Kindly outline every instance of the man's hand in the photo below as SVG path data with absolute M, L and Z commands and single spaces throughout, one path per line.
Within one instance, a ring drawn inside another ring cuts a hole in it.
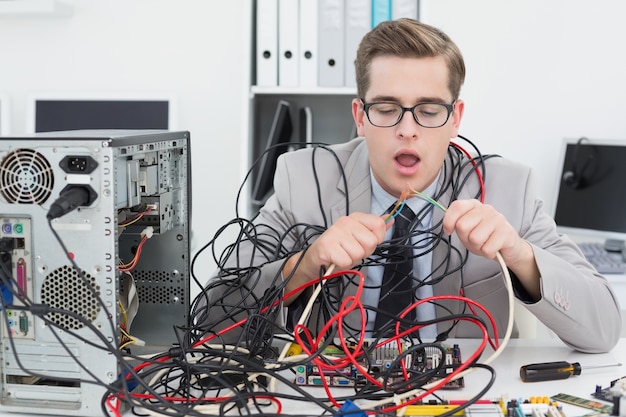
M 462 243 L 471 253 L 490 259 L 494 259 L 499 251 L 508 268 L 513 271 L 532 297 L 536 300 L 540 299 L 539 274 L 532 248 L 529 243 L 520 237 L 518 233 L 511 225 L 502 214 L 495 210 L 492 206 L 482 203 L 477 200 L 456 200 L 448 208 L 443 219 L 443 228 L 445 233 L 449 235 L 455 232 Z
M 373 214 L 355 213 L 341 217 L 318 238 L 311 245 L 304 253 L 295 254 L 287 261 L 283 270 L 283 277 L 288 277 L 292 272 L 299 259 L 300 263 L 285 288 L 286 293 L 314 279 L 318 279 L 321 267 L 329 268 L 333 264 L 336 272 L 351 268 L 365 258 L 371 255 L 379 244 L 383 242 L 387 228 L 393 223 L 385 224 L 384 218 Z M 284 302 L 288 305 L 293 298 Z
M 508 222 L 504 216 L 495 210 L 492 206 L 481 203 L 477 200 L 457 200 L 452 203 L 447 210 L 443 219 L 444 234 L 451 235 L 454 231 L 465 247 L 471 252 L 477 255 L 491 259 L 495 258 L 496 252 L 500 251 L 503 257 L 515 263 L 519 257 L 520 247 L 522 241 L 517 232 Z

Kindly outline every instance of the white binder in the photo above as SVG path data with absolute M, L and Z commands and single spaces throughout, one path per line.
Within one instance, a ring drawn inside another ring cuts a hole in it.
M 406 17 L 418 20 L 419 18 L 419 0 L 392 0 L 392 19 L 396 19 Z
M 318 9 L 319 7 L 318 0 L 300 0 L 299 11 L 300 38 L 299 45 L 299 66 L 300 74 L 299 79 L 301 87 L 316 87 L 318 84 L 318 62 L 319 58 L 318 49 Z
M 278 48 L 279 52 L 278 61 L 278 85 L 282 87 L 295 87 L 299 85 L 299 4 L 299 0 L 278 0 Z
M 355 71 L 354 62 L 356 58 L 356 53 L 361 40 L 366 33 L 371 29 L 371 0 L 346 0 L 345 19 L 345 48 L 344 85 L 351 87 L 356 86 Z
M 344 61 L 345 57 L 344 52 L 344 0 L 319 0 L 318 23 L 319 72 L 318 77 L 320 86 L 329 87 L 339 87 L 344 85 Z
M 261 86 L 278 86 L 278 0 L 257 0 L 256 7 L 256 85 Z

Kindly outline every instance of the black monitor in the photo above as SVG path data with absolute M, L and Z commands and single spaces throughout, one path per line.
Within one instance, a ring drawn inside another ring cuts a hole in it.
M 257 170 L 253 185 L 251 199 L 252 203 L 255 208 L 262 206 L 273 191 L 273 182 L 277 159 L 280 155 L 288 150 L 293 128 L 290 113 L 290 105 L 288 101 L 280 100 L 277 105 L 268 137 L 266 143 L 265 150 L 261 156 L 259 169 Z
M 170 100 L 163 98 L 136 99 L 100 98 L 66 98 L 62 97 L 46 98 L 39 97 L 33 100 L 33 115 L 30 128 L 34 133 L 43 132 L 72 130 L 113 129 L 146 129 L 165 130 L 172 129 L 171 122 L 172 117 Z
M 555 203 L 554 218 L 560 231 L 569 234 L 603 238 L 614 245 L 618 241 L 626 241 L 626 141 L 604 141 L 581 138 L 564 141 L 559 185 Z

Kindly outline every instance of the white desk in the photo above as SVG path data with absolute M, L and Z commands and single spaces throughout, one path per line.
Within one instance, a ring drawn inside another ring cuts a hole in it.
M 484 397 L 490 399 L 499 398 L 505 395 L 512 399 L 519 398 L 527 399 L 532 396 L 551 396 L 555 394 L 562 393 L 593 400 L 591 394 L 597 385 L 607 387 L 611 381 L 626 376 L 626 338 L 621 339 L 616 347 L 606 354 L 585 354 L 573 351 L 557 339 L 512 339 L 498 358 L 491 364 L 496 371 L 496 382 Z M 519 377 L 519 367 L 526 364 L 552 361 L 581 362 L 582 372 L 580 376 L 574 376 L 566 380 L 529 383 L 523 383 Z M 465 376 L 465 388 L 458 390 L 441 390 L 436 393 L 446 400 L 467 400 L 476 395 L 487 382 L 490 377 L 486 371 L 479 370 Z M 313 405 L 303 404 L 302 402 L 282 400 L 284 415 L 320 414 L 320 410 Z M 449 344 L 458 343 L 461 348 L 461 353 L 464 359 L 468 358 L 479 344 L 477 340 L 469 339 L 458 339 L 445 342 Z M 567 417 L 576 417 L 590 413 L 590 410 L 561 403 Z M 622 362 L 624 366 L 585 370 L 585 366 L 615 363 Z M 355 391 L 349 388 L 337 388 L 333 390 L 335 396 L 348 396 Z M 321 399 L 325 396 L 323 389 L 307 387 L 308 391 Z M 27 417 L 34 417 L 34 414 L 12 413 L 0 413 L 0 416 Z M 279 392 L 291 393 L 289 386 L 279 384 Z M 488 357 L 493 351 L 487 346 L 482 358 Z M 129 410 L 124 416 L 134 416 Z M 268 409 L 269 414 L 274 409 Z
M 533 396 L 550 396 L 560 393 L 595 400 L 590 394 L 594 392 L 596 385 L 607 387 L 611 381 L 626 376 L 626 338 L 622 338 L 616 347 L 606 354 L 586 354 L 577 352 L 570 349 L 557 339 L 512 339 L 502 353 L 491 365 L 496 371 L 496 381 L 485 397 L 489 399 L 499 398 L 504 395 L 512 399 L 522 398 L 527 399 Z M 553 361 L 581 362 L 582 374 L 565 380 L 527 383 L 522 382 L 519 376 L 520 367 L 527 364 Z M 486 370 L 478 370 L 465 377 L 465 388 L 458 390 L 441 390 L 436 393 L 446 400 L 467 400 L 478 394 L 490 378 Z M 463 357 L 467 358 L 478 345 L 478 340 L 458 339 L 454 341 L 447 341 L 446 344 L 459 343 Z M 284 414 L 301 414 L 305 410 L 301 402 L 283 401 Z M 590 413 L 591 410 L 561 403 L 567 417 L 581 416 Z M 618 363 L 623 363 L 622 367 L 611 367 L 585 370 L 585 366 Z M 333 390 L 336 396 L 349 396 L 352 391 L 348 388 Z M 324 391 L 320 388 L 309 388 L 319 397 L 324 397 Z M 493 351 L 488 346 L 482 358 L 486 358 Z
M 552 395 L 559 393 L 569 394 L 591 399 L 590 395 L 595 389 L 596 385 L 607 386 L 610 381 L 626 376 L 626 339 L 621 339 L 616 347 L 606 354 L 587 354 L 574 351 L 567 347 L 559 339 L 512 339 L 507 347 L 492 365 L 496 370 L 496 382 L 489 392 L 488 396 L 496 397 L 506 394 L 513 398 L 522 397 Z M 580 362 L 583 368 L 581 374 L 565 380 L 528 383 L 522 382 L 519 376 L 519 370 L 521 366 L 526 364 L 553 361 Z M 462 398 L 469 398 L 468 394 L 476 392 L 471 389 L 473 382 L 480 385 L 484 380 L 478 371 L 466 377 L 466 389 L 453 394 Z M 619 363 L 625 364 L 620 367 L 611 367 L 585 370 L 585 366 Z M 463 340 L 459 340 L 460 345 L 470 347 Z

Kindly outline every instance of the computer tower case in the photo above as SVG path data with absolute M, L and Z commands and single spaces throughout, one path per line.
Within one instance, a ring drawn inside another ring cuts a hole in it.
M 0 288 L 2 295 L 0 369 L 0 411 L 89 416 L 102 416 L 101 400 L 108 386 L 124 376 L 117 353 L 121 349 L 140 349 L 141 345 L 167 348 L 176 342 L 175 327 L 186 325 L 189 309 L 190 138 L 186 131 L 96 131 L 53 132 L 23 137 L 0 137 Z

